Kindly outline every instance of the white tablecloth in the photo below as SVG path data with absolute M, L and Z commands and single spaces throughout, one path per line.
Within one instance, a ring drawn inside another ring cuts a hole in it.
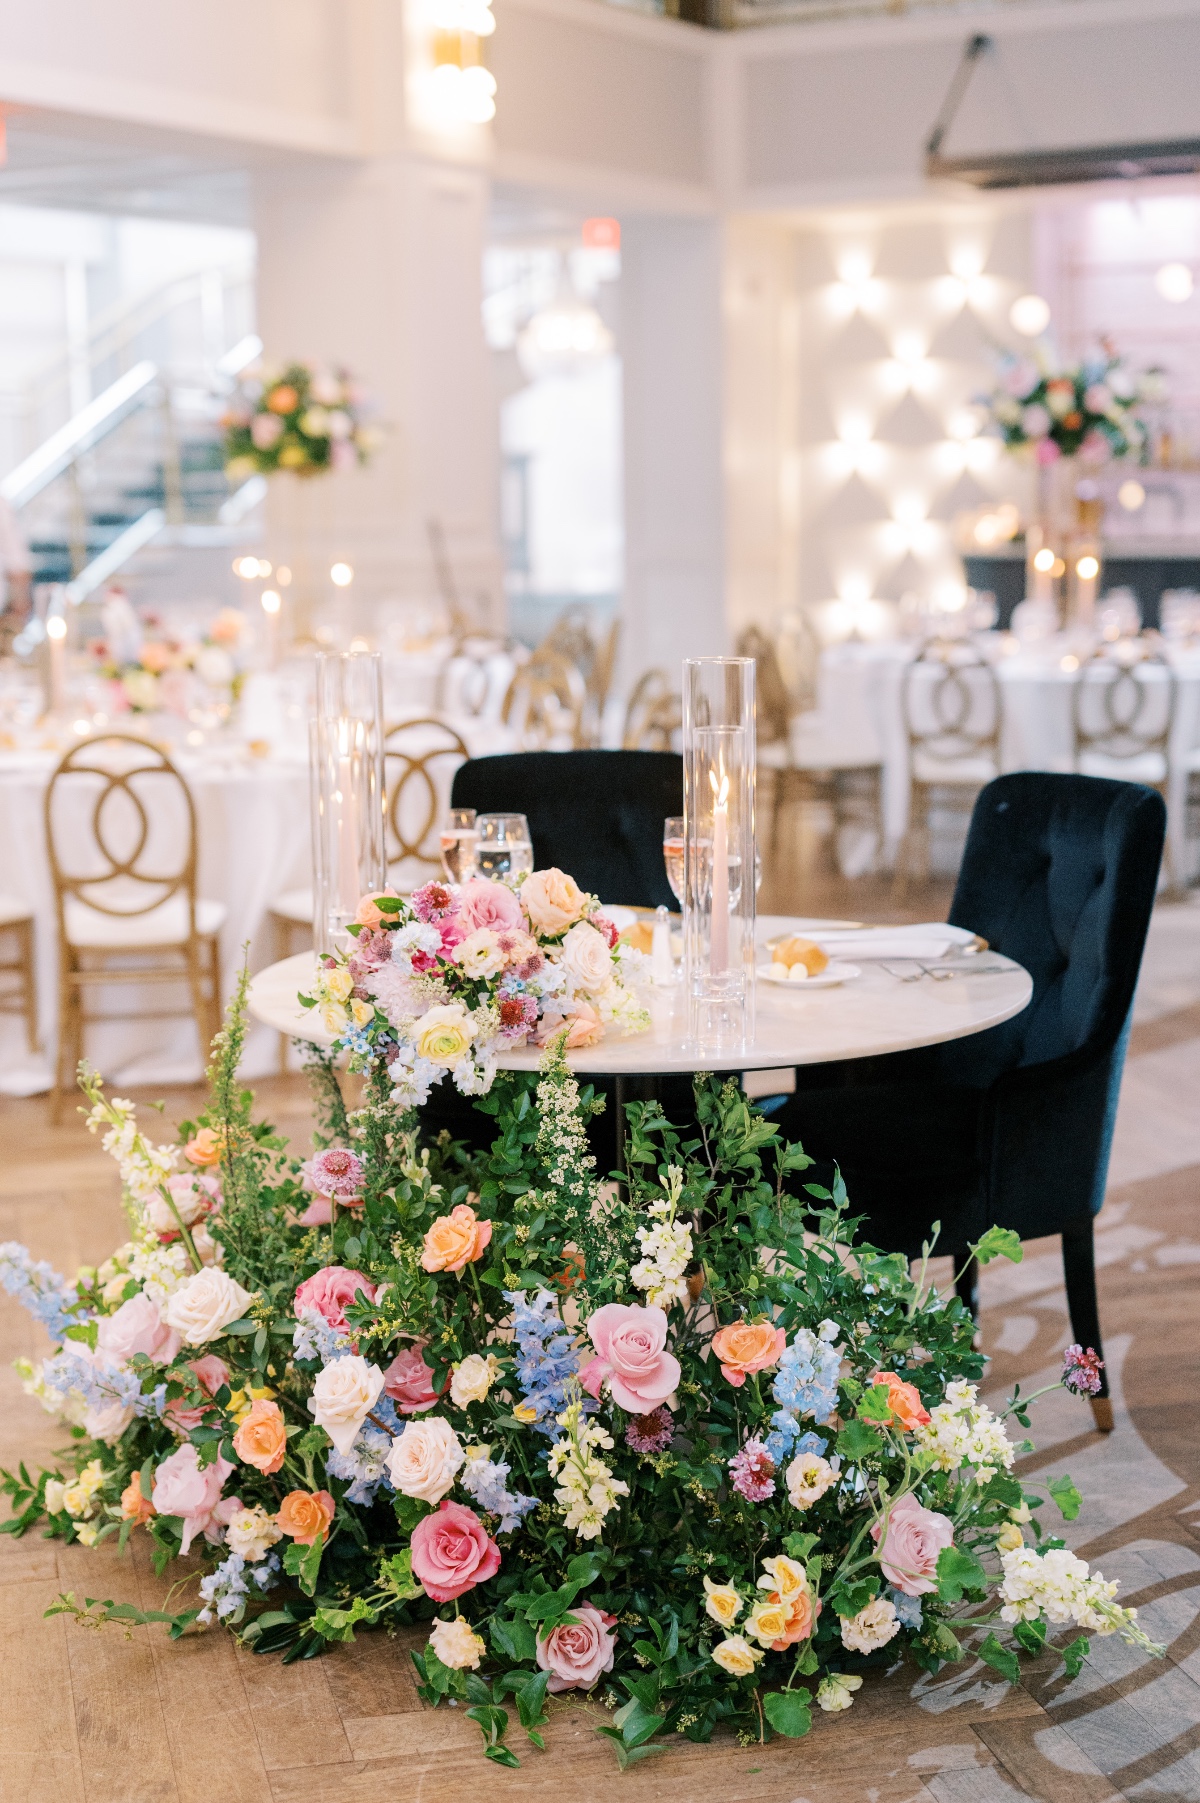
M 825 650 L 820 664 L 818 715 L 802 717 L 803 743 L 828 743 L 834 752 L 882 764 L 884 835 L 891 854 L 907 828 L 910 796 L 909 750 L 902 709 L 901 691 L 904 668 L 914 655 L 912 644 L 883 642 L 842 645 Z M 1075 768 L 1072 717 L 1073 670 L 1061 667 L 1067 647 L 1057 644 L 1052 650 L 1028 649 L 994 657 L 1002 704 L 1001 763 L 1004 771 L 1025 769 L 1070 772 Z M 1173 647 L 1169 653 L 1177 684 L 1170 744 L 1169 828 L 1178 856 L 1182 859 L 1186 784 L 1185 755 L 1200 743 L 1200 650 Z
M 198 896 L 225 904 L 226 920 L 220 942 L 223 1000 L 228 994 L 248 941 L 251 970 L 257 970 L 278 955 L 267 912 L 275 896 L 311 885 L 309 791 L 304 713 L 284 682 L 259 677 L 250 687 L 240 725 L 245 738 L 270 741 L 274 755 L 256 759 L 237 746 L 189 755 L 181 748 L 173 756 L 192 793 L 198 827 Z M 5 852 L 0 887 L 34 909 L 40 1029 L 45 1054 L 31 1058 L 25 1044 L 22 1020 L 0 1014 L 0 1093 L 31 1094 L 49 1088 L 57 1030 L 57 923 L 45 841 L 44 796 L 58 751 L 0 752 L 0 847 Z M 180 1006 L 179 1019 L 104 1023 L 85 1029 L 85 1054 L 110 1080 L 124 1085 L 197 1080 L 204 1065 L 184 990 L 161 985 L 148 1003 L 149 990 L 122 992 L 133 1006 Z M 512 734 L 499 723 L 447 717 L 474 758 L 512 749 Z M 257 1025 L 248 1039 L 244 1071 L 250 1077 L 274 1069 L 278 1043 L 274 1035 Z M 448 804 L 453 761 L 440 764 L 436 773 L 442 807 Z M 396 704 L 391 725 L 433 710 Z M 121 991 L 106 992 L 100 1005 L 106 1009 L 123 999 Z

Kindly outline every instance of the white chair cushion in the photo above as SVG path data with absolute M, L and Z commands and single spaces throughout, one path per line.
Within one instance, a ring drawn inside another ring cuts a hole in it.
M 1200 747 L 1196 747 L 1185 754 L 1182 760 L 1183 768 L 1190 773 L 1200 771 Z
M 1123 758 L 1096 751 L 1080 753 L 1078 771 L 1084 775 L 1151 784 L 1163 783 L 1167 777 L 1167 760 L 1161 752 L 1150 751 Z
M 183 895 L 175 895 L 157 907 L 140 914 L 108 915 L 70 896 L 66 900 L 63 914 L 68 944 L 85 949 L 117 949 L 133 951 L 148 947 L 184 945 L 188 934 L 188 910 Z M 220 931 L 227 914 L 225 904 L 197 899 L 195 911 L 196 929 L 200 937 L 211 937 Z
M 295 889 L 276 896 L 269 905 L 269 911 L 276 916 L 299 925 L 311 925 L 314 917 L 314 905 L 312 892 L 308 889 Z
M 17 925 L 33 919 L 33 908 L 10 894 L 0 892 L 0 928 Z
M 1000 773 L 994 759 L 985 755 L 981 756 L 940 759 L 918 748 L 913 751 L 912 774 L 917 781 L 936 785 L 969 784 L 981 786 L 993 780 Z

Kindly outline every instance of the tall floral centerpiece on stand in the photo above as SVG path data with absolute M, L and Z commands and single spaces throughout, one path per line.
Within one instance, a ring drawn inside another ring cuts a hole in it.
M 95 1546 L 143 1537 L 178 1579 L 162 1611 L 61 1596 L 50 1609 L 92 1623 L 164 1623 L 174 1636 L 229 1630 L 254 1653 L 304 1659 L 384 1625 L 412 1655 L 425 1701 L 462 1704 L 490 1760 L 510 1767 L 555 1745 L 557 1708 L 587 1695 L 620 1766 L 731 1730 L 747 1743 L 807 1734 L 816 1710 L 843 1713 L 874 1674 L 905 1658 L 926 1672 L 975 1656 L 1015 1683 L 1022 1657 L 1056 1645 L 1068 1674 L 1079 1671 L 1097 1634 L 1156 1652 L 1110 1582 L 1067 1549 L 1043 1514 L 1075 1518 L 1082 1502 L 1069 1477 L 1017 1477 L 1033 1397 L 983 1401 L 973 1322 L 953 1293 L 859 1239 L 844 1190 L 811 1183 L 807 1156 L 750 1107 L 734 1083 L 697 1081 L 694 1126 L 682 1132 L 653 1103 L 629 1106 L 624 1181 L 602 1181 L 587 1147 L 586 1120 L 599 1104 L 567 1069 L 563 1021 L 535 1074 L 498 1073 L 477 1105 L 495 1126 L 491 1148 L 477 1155 L 436 1134 L 396 1097 L 386 1057 L 366 1062 L 363 1105 L 349 1114 L 329 1062 L 314 1059 L 320 1134 L 303 1162 L 255 1114 L 236 1073 L 245 1030 L 244 983 L 215 1046 L 208 1107 L 159 1144 L 85 1067 L 88 1124 L 119 1163 L 129 1236 L 102 1265 L 63 1278 L 18 1245 L 0 1246 L 0 1279 L 50 1331 L 53 1354 L 23 1367 L 27 1386 L 61 1422 L 62 1449 L 46 1470 L 4 1473 L 13 1531 Z M 1079 1393 L 1099 1387 L 1096 1355 L 1069 1347 L 1060 1381 Z M 994 1229 L 971 1249 L 980 1261 L 1021 1254 L 1014 1235 Z M 414 964 L 430 918 L 406 929 Z
M 1036 517 L 1027 531 L 1027 596 L 1051 600 L 1056 561 L 1061 558 L 1069 568 L 1074 614 L 1090 616 L 1099 577 L 1099 535 L 1103 508 L 1097 476 L 1113 460 L 1146 457 L 1148 438 L 1143 409 L 1163 399 L 1162 374 L 1154 369 L 1136 376 L 1106 340 L 1100 353 L 1074 366 L 1060 366 L 1043 344 L 1033 357 L 1002 353 L 998 386 L 985 399 L 992 428 L 1012 453 L 1032 458 L 1035 467 Z M 1083 575 L 1074 566 L 1090 558 Z

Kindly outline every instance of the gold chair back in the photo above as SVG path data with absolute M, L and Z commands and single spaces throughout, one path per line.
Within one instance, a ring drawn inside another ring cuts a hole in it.
M 179 894 L 186 902 L 186 939 L 196 937 L 196 821 L 191 792 L 168 755 L 152 742 L 130 735 L 109 732 L 86 740 L 68 750 L 51 776 L 44 803 L 47 846 L 62 940 L 67 943 L 66 908 L 72 898 L 95 911 L 121 920 L 148 914 Z
M 951 766 L 969 760 L 992 760 L 998 774 L 1002 715 L 1000 687 L 992 665 L 976 646 L 964 639 L 928 640 L 905 669 L 902 687 L 902 710 L 909 746 L 911 767 L 919 757 L 923 769 L 944 765 L 949 776 Z
M 774 744 L 788 741 L 793 708 L 774 644 L 760 627 L 753 625 L 743 630 L 738 637 L 735 647 L 739 656 L 755 659 L 756 669 L 757 738 L 760 744 Z
M 1075 677 L 1072 694 L 1072 716 L 1076 765 L 1089 754 L 1123 762 L 1156 754 L 1163 759 L 1162 777 L 1165 781 L 1169 742 L 1176 701 L 1176 676 L 1168 659 L 1142 639 L 1100 646 L 1083 664 Z
M 776 644 L 776 655 L 793 714 L 802 714 L 814 711 L 818 704 L 819 672 L 821 644 L 810 614 L 803 608 L 797 607 L 789 610 L 782 619 Z
M 682 696 L 671 688 L 669 678 L 664 670 L 655 668 L 643 673 L 630 696 L 626 709 L 622 745 L 625 750 L 678 750 L 682 724 Z
M 453 774 L 471 755 L 459 734 L 445 720 L 430 716 L 396 724 L 387 730 L 384 741 L 386 831 L 386 853 L 389 875 L 397 869 L 403 878 L 413 874 L 412 865 L 418 866 L 422 877 L 427 870 L 441 870 L 440 835 L 441 817 L 447 806 Z
M 502 719 L 514 732 L 522 749 L 578 749 L 582 747 L 587 692 L 584 680 L 575 664 L 557 653 L 541 648 L 514 675 L 503 704 Z

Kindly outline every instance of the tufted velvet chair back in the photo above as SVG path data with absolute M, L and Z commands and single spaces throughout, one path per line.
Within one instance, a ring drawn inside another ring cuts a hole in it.
M 1026 772 L 1003 775 L 985 788 L 976 803 L 949 919 L 983 935 L 994 949 L 1020 961 L 1035 979 L 1031 1005 L 1013 1020 L 956 1048 L 961 1079 L 981 1084 L 1015 1068 L 1110 1052 L 1121 1037 L 1131 1006 L 1156 889 L 1165 831 L 1165 809 L 1159 794 L 1138 784 L 1076 775 Z
M 679 909 L 666 878 L 662 847 L 664 819 L 683 812 L 682 758 L 673 752 L 581 750 L 528 752 L 473 759 L 457 769 L 450 798 L 454 807 L 472 807 L 478 812 L 512 811 L 527 815 L 537 867 L 557 866 L 572 875 L 583 889 L 612 904 Z

